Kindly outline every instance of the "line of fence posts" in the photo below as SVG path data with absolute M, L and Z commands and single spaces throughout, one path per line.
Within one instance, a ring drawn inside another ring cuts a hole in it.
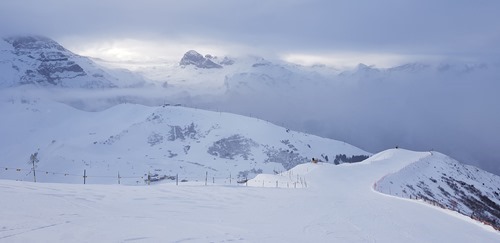
M 297 181 L 293 182 L 294 188 L 297 188 L 297 183 L 301 183 L 304 187 L 307 187 L 305 180 L 298 175 L 297 176 Z M 146 183 L 148 184 L 146 185 L 151 185 L 152 180 L 152 176 L 150 172 L 151 171 L 148 171 Z M 83 171 L 83 184 L 86 184 L 86 180 L 88 177 L 92 177 L 93 176 L 88 176 L 86 172 L 86 168 Z M 121 176 L 119 170 L 117 173 L 117 183 L 121 185 L 121 180 L 122 178 L 126 178 L 128 177 L 123 177 Z M 205 186 L 209 185 L 208 184 L 208 171 L 206 171 L 205 176 Z M 175 177 L 175 181 L 177 186 L 179 185 L 179 174 L 177 173 Z M 229 184 L 232 184 L 232 173 L 230 173 L 229 176 Z M 245 182 L 245 186 L 248 186 L 248 178 L 246 175 L 244 181 Z M 279 180 L 276 180 L 276 186 L 278 189 L 279 185 Z M 213 176 L 212 179 L 212 183 L 215 184 L 215 176 Z M 265 187 L 265 182 L 263 179 L 262 183 L 262 187 Z M 64 173 L 58 173 L 59 174 L 70 175 L 72 174 Z M 288 181 L 287 184 L 287 188 L 290 188 L 290 185 Z M 16 169 L 17 171 L 21 171 L 23 169 Z M 58 172 L 45 172 L 48 173 L 56 173 Z M 289 177 L 291 177 L 291 173 L 290 172 Z M 36 180 L 34 177 L 34 182 L 36 182 Z M 9 168 L 5 168 L 6 170 Z M 78 175 L 74 175 L 72 176 L 76 176 Z M 282 172 L 281 175 L 283 175 Z
M 435 206 L 439 206 L 442 208 L 452 209 L 447 206 L 448 205 L 443 205 L 435 201 L 430 200 L 432 201 L 427 200 L 424 198 L 422 198 L 424 202 L 430 203 L 430 204 Z M 306 180 L 297 175 L 297 180 L 294 184 L 294 188 L 297 188 L 297 183 L 301 183 L 304 187 L 307 187 L 307 183 Z M 494 227 L 495 229 L 499 228 L 489 222 L 487 222 L 483 221 L 478 218 L 474 217 L 473 213 L 470 217 L 476 220 L 477 220 Z M 86 178 L 89 177 L 86 173 L 86 169 L 84 169 L 83 174 L 83 183 L 86 184 Z M 150 185 L 151 183 L 151 176 L 150 172 L 148 172 L 147 177 L 147 184 Z M 206 172 L 205 175 L 205 186 L 207 186 L 208 182 L 208 172 Z M 118 180 L 118 184 L 121 184 L 121 177 L 119 171 L 117 175 Z M 177 172 L 175 179 L 176 177 L 176 184 L 178 187 L 178 181 L 179 177 Z M 229 177 L 230 185 L 232 182 L 232 176 L 231 172 Z M 245 177 L 245 185 L 248 186 L 248 179 L 249 178 Z M 34 178 L 34 182 L 36 182 L 35 171 L 33 168 Z M 280 181 L 276 180 L 276 186 L 278 189 L 279 185 L 279 182 Z M 419 201 L 419 198 L 417 194 L 414 199 Z M 262 186 L 264 187 L 265 186 L 265 182 L 263 179 Z M 408 198 L 413 199 L 412 195 L 410 194 Z M 389 188 L 389 194 L 393 194 L 391 192 L 391 188 Z M 213 182 L 215 185 L 215 177 L 213 177 Z M 289 182 L 287 182 L 287 186 L 289 189 Z M 454 210 L 457 211 L 463 214 L 460 210 Z M 21 171 L 21 169 L 17 169 L 17 171 Z M 291 174 L 288 175 L 291 177 Z M 374 184 L 375 186 L 376 188 L 376 184 Z

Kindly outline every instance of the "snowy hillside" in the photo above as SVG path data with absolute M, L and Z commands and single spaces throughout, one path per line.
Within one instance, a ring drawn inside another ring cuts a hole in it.
M 373 190 L 373 184 L 385 175 L 396 172 L 411 164 L 431 157 L 430 152 L 414 152 L 401 149 L 392 149 L 380 153 L 361 163 L 336 165 L 321 163 L 308 163 L 299 165 L 281 175 L 262 175 L 248 182 L 248 185 L 230 186 L 218 184 L 206 186 L 202 183 L 191 185 L 160 184 L 147 187 L 111 185 L 77 185 L 21 182 L 0 180 L 0 206 L 2 210 L 0 221 L 0 241 L 17 242 L 47 241 L 52 242 L 127 242 L 131 241 L 152 242 L 381 242 L 499 242 L 500 234 L 490 227 L 455 212 L 430 205 L 424 202 L 385 195 Z M 307 181 L 307 187 L 298 189 L 283 187 L 275 188 L 275 180 L 289 180 L 291 174 Z M 266 189 L 259 180 L 269 180 L 273 183 L 264 183 Z
M 124 70 L 108 70 L 97 65 L 89 59 L 75 54 L 66 49 L 54 41 L 48 38 L 40 36 L 17 36 L 0 39 L 0 88 L 12 87 L 29 84 L 37 86 L 84 88 L 102 88 L 121 87 L 142 85 L 145 82 L 143 78 L 128 71 Z
M 118 105 L 100 112 L 85 112 L 60 103 L 42 99 L 20 98 L 13 95 L 10 99 L 6 96 L 0 104 L 0 114 L 9 114 L 0 119 L 0 166 L 8 169 L 2 171 L 1 178 L 32 181 L 31 165 L 27 163 L 31 154 L 37 152 L 40 161 L 37 165 L 38 181 L 47 182 L 59 182 L 82 183 L 83 170 L 86 170 L 88 183 L 117 183 L 118 172 L 123 179 L 122 184 L 142 184 L 149 173 L 165 179 L 172 179 L 178 174 L 180 180 L 200 180 L 205 178 L 207 172 L 213 177 L 221 179 L 232 178 L 240 180 L 250 178 L 260 173 L 277 173 L 317 158 L 326 162 L 334 163 L 336 157 L 341 156 L 346 163 L 351 156 L 369 155 L 369 153 L 346 143 L 297 132 L 257 119 L 219 112 L 213 112 L 179 106 L 175 104 L 156 107 L 128 104 Z
M 420 160 L 405 167 L 401 170 L 395 173 L 387 175 L 375 184 L 375 189 L 381 192 L 406 198 L 421 199 L 427 202 L 441 207 L 450 209 L 492 225 L 500 230 L 500 177 L 472 166 L 464 165 L 449 157 L 440 153 L 434 152 L 429 152 L 433 155 Z

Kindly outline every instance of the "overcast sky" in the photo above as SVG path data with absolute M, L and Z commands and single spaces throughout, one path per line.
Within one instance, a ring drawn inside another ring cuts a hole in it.
M 3 36 L 15 34 L 35 33 L 51 37 L 73 51 L 84 55 L 95 55 L 106 58 L 125 59 L 141 57 L 145 59 L 164 58 L 178 59 L 186 49 L 198 49 L 218 55 L 231 54 L 254 54 L 298 60 L 318 60 L 322 62 L 343 59 L 347 62 L 364 62 L 370 64 L 390 64 L 415 59 L 440 59 L 445 58 L 475 60 L 493 57 L 500 53 L 500 1 L 494 0 L 377 0 L 340 1 L 332 0 L 271 0 L 267 1 L 233 0 L 189 0 L 177 1 L 155 0 L 87 0 L 83 1 L 61 0 L 1 0 L 0 5 L 0 30 Z

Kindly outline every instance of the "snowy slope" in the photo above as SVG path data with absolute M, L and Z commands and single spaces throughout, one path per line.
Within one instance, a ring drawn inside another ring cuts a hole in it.
M 31 154 L 38 152 L 40 161 L 37 166 L 39 181 L 82 183 L 83 170 L 87 170 L 88 183 L 117 183 L 118 172 L 123 177 L 130 177 L 121 183 L 132 184 L 143 183 L 147 173 L 170 177 L 178 175 L 180 180 L 203 180 L 208 172 L 213 177 L 224 179 L 231 177 L 237 179 L 250 178 L 259 173 L 276 173 L 316 158 L 332 163 L 337 155 L 344 154 L 349 157 L 355 155 L 369 155 L 369 153 L 346 143 L 297 132 L 261 120 L 226 113 L 206 111 L 174 105 L 165 105 L 158 107 L 151 107 L 129 104 L 118 105 L 100 112 L 85 112 L 60 103 L 42 99 L 32 99 L 13 96 L 0 102 L 0 114 L 10 114 L 0 119 L 0 166 L 11 169 L 1 174 L 1 178 L 25 180 L 33 180 L 28 161 Z M 23 169 L 22 173 L 15 170 L 15 168 Z
M 434 152 L 430 152 L 432 156 L 427 157 L 409 165 L 397 172 L 386 176 L 376 183 L 375 189 L 386 194 L 394 195 L 407 198 L 420 199 L 432 204 L 453 210 L 491 224 L 500 230 L 500 177 L 472 166 L 464 165 L 449 157 L 440 153 Z
M 101 88 L 122 87 L 142 85 L 145 82 L 143 78 L 126 70 L 107 70 L 97 65 L 88 58 L 77 55 L 64 48 L 56 42 L 48 38 L 40 36 L 17 36 L 0 39 L 0 88 L 12 87 L 29 84 L 38 86 L 76 88 Z
M 299 189 L 275 188 L 262 188 L 260 182 L 253 186 L 249 180 L 249 186 L 195 185 L 190 186 L 169 184 L 136 187 L 113 185 L 78 185 L 20 182 L 0 180 L 1 211 L 0 224 L 0 242 L 29 242 L 36 241 L 59 242 L 127 242 L 131 241 L 148 242 L 369 242 L 499 242 L 500 234 L 491 228 L 460 214 L 418 201 L 388 196 L 373 190 L 373 183 L 388 174 L 398 171 L 408 165 L 430 156 L 428 152 L 414 152 L 400 149 L 384 151 L 361 163 L 340 165 L 307 163 L 295 167 L 290 171 L 308 180 L 308 187 Z M 282 177 L 289 177 L 287 171 Z

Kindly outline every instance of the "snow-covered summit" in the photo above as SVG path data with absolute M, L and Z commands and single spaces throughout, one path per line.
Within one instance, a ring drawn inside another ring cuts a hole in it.
M 69 52 L 66 49 L 52 39 L 42 36 L 14 36 L 12 37 L 5 38 L 5 41 L 9 43 L 19 52 L 28 52 L 32 50 L 36 51 L 47 50 L 60 51 L 65 52 Z M 38 52 L 42 55 L 43 53 Z
M 51 87 L 82 88 L 108 88 L 131 85 L 129 83 L 140 83 L 144 81 L 139 78 L 135 77 L 136 80 L 127 83 L 120 80 L 101 68 L 88 58 L 77 55 L 66 49 L 58 43 L 49 38 L 41 36 L 31 36 L 18 36 L 8 37 L 0 40 L 0 68 L 1 72 L 0 87 L 4 88 L 30 84 L 30 85 Z

